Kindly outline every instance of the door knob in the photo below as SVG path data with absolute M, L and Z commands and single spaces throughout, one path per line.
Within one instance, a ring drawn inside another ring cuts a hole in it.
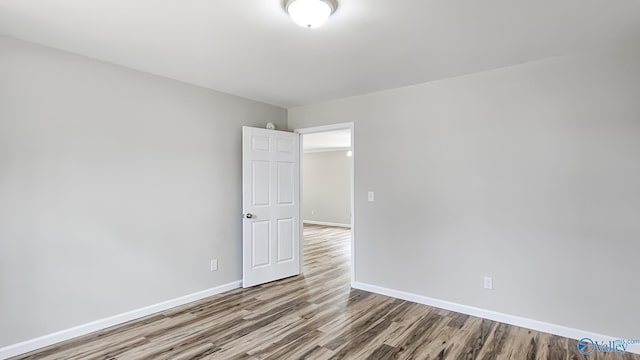
M 248 219 L 249 219 L 253 218 L 253 214 L 249 213 L 248 213 L 244 216 Z

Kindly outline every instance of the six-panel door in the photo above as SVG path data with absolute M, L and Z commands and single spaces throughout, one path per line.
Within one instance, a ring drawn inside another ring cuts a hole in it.
M 300 250 L 299 192 L 300 184 L 299 173 L 300 155 L 298 134 L 279 131 L 247 127 L 243 127 L 243 287 L 248 287 L 300 274 L 301 267 Z

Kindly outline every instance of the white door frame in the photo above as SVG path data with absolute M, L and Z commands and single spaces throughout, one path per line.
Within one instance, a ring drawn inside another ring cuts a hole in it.
M 353 122 L 348 122 L 314 127 L 295 129 L 294 132 L 303 135 L 338 130 L 350 129 L 351 139 L 351 148 L 352 152 L 351 161 L 351 235 L 350 279 L 352 288 L 355 281 L 355 263 L 356 259 L 355 238 L 355 159 L 357 155 L 355 148 L 355 127 Z M 303 234 L 304 225 L 303 212 L 304 203 L 303 198 L 303 185 L 304 151 L 303 146 L 304 136 L 301 136 L 299 144 L 300 148 L 300 192 L 299 196 L 300 202 L 300 258 L 303 266 L 304 263 L 303 250 L 304 239 Z

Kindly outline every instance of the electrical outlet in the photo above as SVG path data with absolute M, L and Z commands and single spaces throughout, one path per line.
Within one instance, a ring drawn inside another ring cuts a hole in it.
M 492 277 L 484 277 L 484 288 L 490 290 L 494 289 L 493 288 L 493 281 Z
M 375 198 L 374 196 L 375 196 L 373 191 L 369 191 L 368 194 L 368 201 L 370 202 L 374 202 Z
M 212 272 L 218 270 L 218 260 L 216 259 L 212 259 L 211 262 L 211 266 L 210 268 Z
M 315 211 L 313 209 L 311 212 L 311 215 L 315 215 Z

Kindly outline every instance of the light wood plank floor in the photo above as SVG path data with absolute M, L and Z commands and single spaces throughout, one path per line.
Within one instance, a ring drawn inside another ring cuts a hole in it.
M 592 354 L 585 357 L 577 352 L 576 341 L 361 291 L 349 287 L 349 230 L 318 226 L 306 226 L 305 231 L 305 275 L 288 279 L 245 290 L 239 289 L 43 349 L 15 359 L 311 359 L 568 359 L 640 359 L 636 355 Z

